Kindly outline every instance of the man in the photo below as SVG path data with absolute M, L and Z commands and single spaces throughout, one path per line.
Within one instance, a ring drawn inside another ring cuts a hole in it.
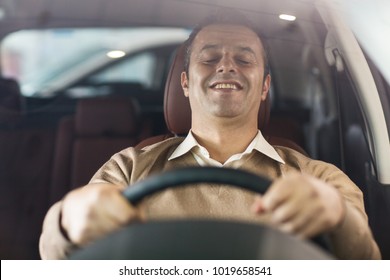
M 262 101 L 266 99 L 270 85 L 265 52 L 261 39 L 247 23 L 225 15 L 205 24 L 194 30 L 188 41 L 186 70 L 181 74 L 181 82 L 185 96 L 189 98 L 192 114 L 191 131 L 185 139 L 178 137 L 138 150 L 129 148 L 115 155 L 95 174 L 89 185 L 71 192 L 61 201 L 53 206 L 46 216 L 40 243 L 41 258 L 64 258 L 75 248 L 83 246 L 135 220 L 145 220 L 200 217 L 221 219 L 242 220 L 257 223 L 263 222 L 288 233 L 307 238 L 323 233 L 328 234 L 337 257 L 345 259 L 379 259 L 380 253 L 368 225 L 360 190 L 339 169 L 325 163 L 312 160 L 288 148 L 270 146 L 258 130 L 258 111 Z M 137 207 L 130 205 L 120 193 L 126 186 L 153 174 L 180 167 L 195 165 L 210 165 L 240 168 L 268 177 L 274 181 L 268 192 L 262 196 L 238 189 L 233 189 L 222 186 L 203 185 L 180 189 L 168 190 L 145 199 Z

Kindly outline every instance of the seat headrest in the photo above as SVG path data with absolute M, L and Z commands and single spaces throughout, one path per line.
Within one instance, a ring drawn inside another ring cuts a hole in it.
M 165 87 L 164 106 L 165 118 L 168 129 L 174 134 L 179 135 L 183 135 L 188 133 L 191 127 L 191 110 L 189 101 L 187 97 L 185 97 L 181 84 L 181 74 L 184 70 L 184 66 L 185 44 L 182 44 L 177 50 L 169 71 Z M 268 124 L 270 113 L 270 98 L 268 98 L 262 102 L 259 111 L 258 124 L 259 130 L 264 130 Z
M 19 85 L 17 81 L 13 79 L 0 77 L 0 104 L 1 110 L 6 110 L 15 112 L 19 112 L 21 111 L 22 103 L 22 96 L 21 94 Z
M 133 100 L 126 98 L 127 99 L 121 98 L 94 98 L 92 99 L 84 99 L 79 101 L 76 108 L 75 129 L 77 134 L 85 136 L 94 136 L 98 135 L 111 136 L 115 135 L 122 136 L 135 135 L 137 132 L 137 107 Z

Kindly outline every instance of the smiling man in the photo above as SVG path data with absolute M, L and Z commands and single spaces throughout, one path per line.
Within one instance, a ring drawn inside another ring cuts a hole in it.
M 88 185 L 71 192 L 61 201 L 55 204 L 46 216 L 40 242 L 40 250 L 43 258 L 64 258 L 76 248 L 81 247 L 135 220 L 146 220 L 189 218 L 198 218 L 242 220 L 254 223 L 265 223 L 286 232 L 304 238 L 308 238 L 324 233 L 328 234 L 336 257 L 346 259 L 380 259 L 380 253 L 368 225 L 361 192 L 346 175 L 332 165 L 313 160 L 289 148 L 272 146 L 265 140 L 258 128 L 259 107 L 267 97 L 271 78 L 268 72 L 268 62 L 261 39 L 247 21 L 233 14 L 222 13 L 196 28 L 187 42 L 186 66 L 180 78 L 185 96 L 189 98 L 192 115 L 191 130 L 186 138 L 174 137 L 140 150 L 128 148 L 115 155 L 97 172 Z M 170 189 L 145 199 L 136 207 L 129 204 L 120 193 L 125 187 L 151 175 L 180 167 L 201 165 L 240 168 L 275 180 L 266 195 L 260 196 L 244 190 L 206 184 L 180 189 Z
M 189 69 L 182 73 L 182 85 L 185 95 L 189 98 L 192 112 L 192 132 L 202 146 L 206 147 L 212 159 L 224 163 L 230 156 L 244 151 L 255 137 L 258 132 L 258 113 L 261 101 L 266 99 L 270 83 L 270 75 L 264 76 L 264 50 L 259 37 L 249 28 L 236 25 L 220 25 L 216 24 L 205 27 L 196 37 L 191 47 Z

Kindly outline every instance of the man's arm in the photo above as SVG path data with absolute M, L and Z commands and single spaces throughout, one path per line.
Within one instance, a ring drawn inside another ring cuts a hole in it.
M 377 245 L 373 237 L 366 218 L 352 205 L 348 202 L 346 202 L 346 213 L 342 222 L 329 233 L 335 255 L 342 259 L 381 259 L 381 254 Z
M 368 224 L 366 215 L 362 211 L 363 207 L 363 203 L 357 194 L 361 193 L 357 187 L 345 180 L 346 176 L 341 176 L 341 180 L 334 182 L 343 182 L 344 186 L 339 188 L 334 186 L 329 183 L 311 176 L 298 173 L 287 174 L 282 178 L 275 181 L 267 193 L 262 197 L 258 197 L 253 206 L 253 210 L 258 213 L 267 212 L 271 215 L 273 224 L 281 230 L 305 238 L 309 238 L 322 233 L 329 233 L 335 255 L 339 258 L 344 259 L 380 259 L 380 253 L 377 245 L 374 240 Z M 356 195 L 351 194 L 356 191 Z
M 52 206 L 47 215 L 44 222 L 42 234 L 40 240 L 40 251 L 42 259 L 61 259 L 65 258 L 76 248 L 82 247 L 115 230 L 132 221 L 141 219 L 139 212 L 127 202 L 120 192 L 122 188 L 115 185 L 107 184 L 91 184 L 84 187 L 72 191 L 61 201 Z

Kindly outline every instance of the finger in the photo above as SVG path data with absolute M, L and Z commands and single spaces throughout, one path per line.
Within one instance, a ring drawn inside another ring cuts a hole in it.
M 123 225 L 129 223 L 129 222 L 137 220 L 139 217 L 137 209 L 130 204 L 122 194 L 118 191 L 119 192 L 113 192 L 109 195 L 111 195 L 110 199 L 106 201 L 107 205 L 105 206 L 106 208 L 107 214 L 110 218 L 118 223 L 118 225 Z
M 303 226 L 297 230 L 297 235 L 298 235 L 305 238 L 310 238 L 319 234 L 324 231 L 324 224 L 321 218 L 315 218 L 317 219 L 312 219 L 310 222 L 303 224 Z
M 74 243 L 80 245 L 86 244 L 105 234 L 109 233 L 137 217 L 137 212 L 126 200 L 120 193 L 120 187 L 107 184 L 98 184 L 94 185 L 90 185 L 72 192 L 64 199 L 63 216 L 62 224 L 70 239 Z
M 334 227 L 334 217 L 328 213 L 327 213 L 325 209 L 321 207 L 318 207 L 315 215 L 314 213 L 310 218 L 312 218 L 303 226 L 299 229 L 299 234 L 305 237 L 312 237 L 329 230 Z
M 266 207 L 269 206 L 268 210 L 271 212 L 274 223 L 282 223 L 287 221 L 294 217 L 311 203 L 311 190 L 301 181 L 297 183 L 293 180 L 286 178 L 286 181 L 281 181 L 276 184 L 267 197 L 264 197 Z
M 289 197 L 281 203 L 273 210 L 272 216 L 274 223 L 284 223 L 290 220 L 295 219 L 299 219 L 299 215 L 303 215 L 302 218 L 306 217 L 311 214 L 317 203 L 315 196 L 311 188 L 307 187 L 303 182 L 301 185 L 294 187 L 293 192 L 289 193 Z
M 267 192 L 263 195 L 263 206 L 266 211 L 270 211 L 270 212 L 274 210 L 281 204 L 285 202 L 290 197 L 291 193 L 291 185 L 286 180 L 282 179 L 278 180 L 276 180 L 271 186 Z
M 104 209 L 109 214 L 112 219 L 116 220 L 120 224 L 125 224 L 133 220 L 137 220 L 139 215 L 137 209 L 132 205 L 127 200 L 122 194 L 123 187 L 115 185 L 105 184 L 99 184 L 97 187 L 101 188 L 98 194 L 99 198 L 95 199 L 99 202 L 97 205 L 98 209 Z
M 286 201 L 278 206 L 271 212 L 271 216 L 272 222 L 278 225 L 290 222 L 291 221 L 296 218 L 296 216 L 300 214 L 301 213 L 302 205 L 299 205 L 297 202 L 289 200 L 291 201 L 286 200 Z
M 107 188 L 102 190 L 99 195 L 102 197 L 98 198 L 99 203 L 95 206 L 97 207 L 96 212 L 101 216 L 99 224 L 101 224 L 102 229 L 106 231 L 112 231 L 122 226 L 140 219 L 139 211 L 129 203 L 126 199 L 121 193 L 119 188 L 112 188 L 111 186 Z
M 83 246 L 87 245 L 111 232 L 112 232 L 113 229 L 117 227 L 117 223 L 111 219 L 107 219 L 101 218 L 100 222 L 98 223 L 89 223 L 87 227 L 84 227 L 82 232 L 76 237 L 78 238 L 74 240 L 75 244 L 80 245 L 78 246 Z
M 281 230 L 290 233 L 294 234 L 299 236 L 306 237 L 305 232 L 305 231 L 308 227 L 310 225 L 317 220 L 320 214 L 320 210 L 316 204 L 309 204 L 305 207 L 303 207 L 299 209 L 294 216 L 293 216 L 288 220 L 282 223 L 280 227 Z
M 254 213 L 259 214 L 264 212 L 265 210 L 262 198 L 262 196 L 258 194 L 258 195 L 255 196 L 254 201 L 251 207 L 251 211 Z

